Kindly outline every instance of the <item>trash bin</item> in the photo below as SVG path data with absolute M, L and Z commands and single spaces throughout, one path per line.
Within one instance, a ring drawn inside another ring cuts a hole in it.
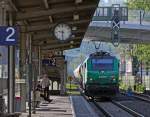
M 15 96 L 15 112 L 21 112 L 21 97 L 17 96 L 16 98 Z

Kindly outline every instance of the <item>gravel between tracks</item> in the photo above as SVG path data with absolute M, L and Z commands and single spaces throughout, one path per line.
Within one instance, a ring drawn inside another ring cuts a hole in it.
M 124 110 L 122 109 L 110 102 L 97 102 L 101 108 L 102 108 L 108 112 L 114 117 L 133 117 L 133 116 Z
M 98 115 L 100 117 L 107 117 L 102 113 L 104 112 L 102 112 L 97 108 L 93 102 L 89 102 L 89 103 L 93 109 Z
M 120 103 L 133 110 L 143 115 L 145 116 L 143 117 L 150 117 L 150 104 L 143 101 L 136 100 L 132 101 L 134 100 L 130 101 L 121 101 Z

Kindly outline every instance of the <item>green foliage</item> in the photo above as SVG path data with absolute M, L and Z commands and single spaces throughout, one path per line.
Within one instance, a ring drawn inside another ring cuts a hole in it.
M 70 88 L 74 90 L 77 89 L 78 89 L 79 86 L 75 84 L 71 84 L 71 87 L 69 83 L 66 84 L 66 89 L 70 89 Z
M 146 64 L 147 68 L 148 69 L 149 69 L 150 63 L 150 44 L 138 44 L 132 45 L 126 46 L 128 45 L 123 45 L 121 44 L 119 48 L 118 47 L 119 53 L 123 55 L 127 58 L 130 56 L 134 56 L 138 58 L 138 61 L 141 61 Z
M 128 0 L 127 3 L 128 7 L 131 9 L 138 9 L 139 10 L 140 9 L 146 11 L 146 10 L 150 10 L 150 0 Z
M 138 60 L 142 61 L 148 64 L 149 64 L 150 60 L 150 44 L 145 45 L 147 44 L 136 44 L 138 45 L 134 45 L 133 48 L 133 55 L 138 57 Z
M 140 84 L 135 84 L 135 89 L 133 86 L 127 85 L 122 82 L 120 82 L 119 87 L 121 90 L 126 91 L 130 89 L 133 90 L 133 88 L 135 92 L 143 93 L 145 89 L 144 85 Z
M 145 89 L 144 85 L 140 84 L 136 84 L 135 87 L 136 87 L 135 90 L 136 92 L 143 93 Z
M 124 58 L 128 58 L 131 57 L 132 53 L 130 47 L 131 49 L 131 45 L 125 44 L 120 44 L 118 48 L 118 53 L 119 51 L 120 55 L 124 55 L 126 57 Z
M 80 92 L 78 90 L 79 85 L 73 84 L 71 84 L 71 87 L 69 83 L 67 83 L 66 86 L 67 91 L 67 95 L 80 95 Z
M 127 90 L 128 88 L 128 86 L 122 82 L 119 83 L 119 88 L 122 90 Z

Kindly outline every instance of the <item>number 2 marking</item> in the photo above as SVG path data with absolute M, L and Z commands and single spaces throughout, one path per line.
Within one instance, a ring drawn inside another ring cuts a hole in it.
M 12 41 L 10 42 L 15 41 L 15 39 L 11 37 L 15 34 L 15 29 L 11 27 L 8 27 L 6 30 L 6 32 L 10 32 L 11 30 L 11 33 L 6 37 L 6 41 L 9 41 L 7 42 Z

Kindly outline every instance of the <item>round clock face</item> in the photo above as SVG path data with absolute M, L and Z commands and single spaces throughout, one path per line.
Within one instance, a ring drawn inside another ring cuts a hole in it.
M 69 26 L 66 24 L 65 24 L 61 23 L 63 24 L 58 24 L 54 29 L 54 34 L 56 38 L 62 41 L 64 41 L 70 38 L 71 36 L 71 30 L 70 26 Z

